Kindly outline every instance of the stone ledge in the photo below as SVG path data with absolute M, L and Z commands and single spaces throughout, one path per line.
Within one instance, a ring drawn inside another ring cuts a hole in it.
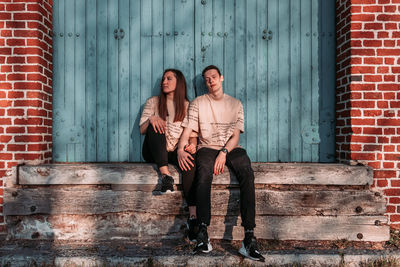
M 128 185 L 155 185 L 159 183 L 159 176 L 155 164 L 137 163 L 83 163 L 81 164 L 53 164 L 31 165 L 23 165 L 18 167 L 18 177 L 14 184 L 25 185 L 72 185 L 76 184 L 83 185 L 115 184 Z M 370 168 L 363 166 L 352 166 L 341 164 L 299 163 L 253 163 L 252 166 L 255 172 L 255 184 L 300 185 L 371 185 L 373 181 L 372 172 Z M 227 168 L 222 175 L 214 176 L 213 185 L 237 185 L 238 182 L 234 175 Z M 171 165 L 172 174 L 175 179 L 175 184 L 181 184 L 181 179 L 180 174 L 176 167 Z

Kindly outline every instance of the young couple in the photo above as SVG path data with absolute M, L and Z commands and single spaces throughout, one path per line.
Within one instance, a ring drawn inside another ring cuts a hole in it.
M 140 121 L 140 133 L 146 135 L 143 146 L 143 156 L 146 161 L 156 163 L 162 176 L 161 192 L 174 191 L 174 181 L 168 168 L 168 162 L 178 166 L 182 172 L 182 182 L 184 194 L 189 208 L 189 239 L 197 242 L 195 252 L 210 252 L 212 248 L 208 236 L 207 227 L 210 223 L 211 211 L 211 186 L 213 174 L 217 175 L 222 173 L 226 164 L 235 174 L 240 184 L 240 207 L 242 222 L 245 232 L 245 237 L 239 252 L 244 256 L 254 260 L 264 261 L 264 257 L 258 252 L 256 239 L 254 235 L 255 221 L 255 200 L 254 175 L 249 157 L 244 149 L 238 146 L 240 133 L 244 132 L 244 120 L 243 107 L 240 101 L 223 93 L 222 83 L 224 78 L 217 66 L 211 65 L 203 70 L 202 74 L 209 92 L 194 99 L 190 106 L 187 97 L 185 76 L 178 70 L 174 69 L 165 70 L 162 78 L 160 95 L 149 98 L 146 103 Z

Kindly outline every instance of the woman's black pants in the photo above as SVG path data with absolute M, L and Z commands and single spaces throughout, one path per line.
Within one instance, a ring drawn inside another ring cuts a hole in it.
M 242 221 L 242 226 L 247 230 L 251 230 L 255 228 L 255 198 L 254 173 L 251 167 L 251 163 L 246 151 L 242 148 L 235 148 L 226 155 L 226 165 L 233 171 L 239 182 L 240 190 L 240 209 Z M 216 158 L 221 151 L 209 148 L 202 148 L 197 151 L 196 163 L 197 169 L 196 177 L 197 181 L 196 190 L 196 195 L 197 217 L 200 223 L 210 224 L 211 214 L 211 186 L 213 177 L 214 165 Z
M 163 166 L 168 166 L 168 163 L 174 164 L 181 170 L 182 174 L 182 185 L 184 193 L 185 198 L 188 206 L 195 206 L 195 189 L 193 185 L 194 181 L 196 165 L 194 159 L 194 167 L 187 171 L 180 169 L 177 158 L 177 149 L 169 153 L 166 148 L 166 141 L 165 134 L 156 133 L 151 125 L 149 125 L 146 132 L 145 139 L 143 144 L 142 155 L 146 162 L 152 163 L 156 163 L 159 168 Z M 192 154 L 192 156 L 195 160 L 196 154 Z

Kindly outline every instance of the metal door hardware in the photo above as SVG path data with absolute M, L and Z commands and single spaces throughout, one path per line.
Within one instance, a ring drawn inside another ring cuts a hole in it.
M 114 38 L 118 40 L 123 39 L 125 35 L 125 33 L 123 29 L 119 28 L 117 29 L 115 29 L 114 32 Z

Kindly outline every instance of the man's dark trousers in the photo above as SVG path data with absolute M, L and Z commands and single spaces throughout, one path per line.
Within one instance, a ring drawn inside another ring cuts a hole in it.
M 242 148 L 235 148 L 226 155 L 226 164 L 234 173 L 239 181 L 240 189 L 240 209 L 242 221 L 242 226 L 247 230 L 251 230 L 255 228 L 255 198 L 254 173 L 251 167 L 251 163 L 246 151 Z M 219 150 L 208 148 L 200 148 L 197 153 L 196 163 L 197 167 L 196 180 L 197 180 L 196 195 L 197 216 L 200 223 L 210 224 L 211 214 L 211 187 L 213 176 L 214 166 L 216 158 L 220 152 Z

